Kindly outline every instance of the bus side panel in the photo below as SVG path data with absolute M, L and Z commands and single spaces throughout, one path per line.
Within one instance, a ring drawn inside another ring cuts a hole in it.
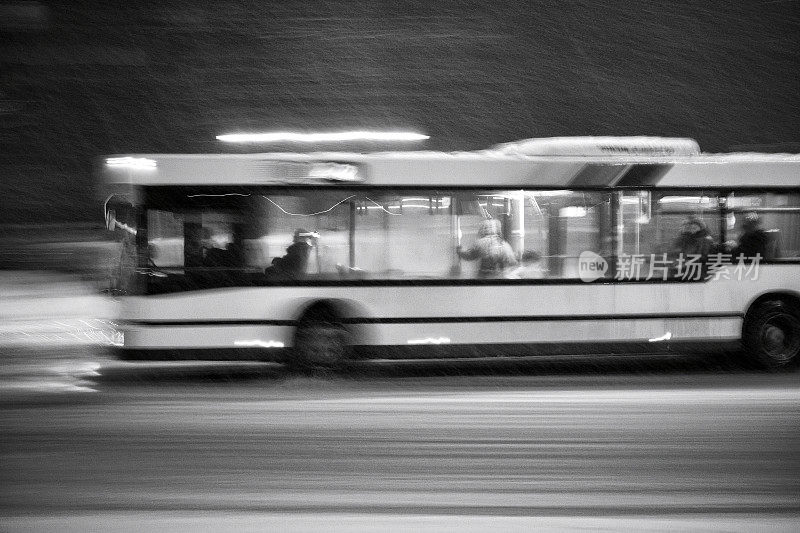
M 578 282 L 574 284 L 557 284 L 406 286 L 349 286 L 225 289 L 127 299 L 125 315 L 129 325 L 125 340 L 126 348 L 283 348 L 292 346 L 295 321 L 305 307 L 318 300 L 336 300 L 350 303 L 351 314 L 341 318 L 350 325 L 371 332 L 356 339 L 359 344 L 379 346 L 506 344 L 548 343 L 657 342 L 664 340 L 698 340 L 739 338 L 742 306 L 732 300 L 734 291 L 720 283 L 651 283 L 587 284 Z

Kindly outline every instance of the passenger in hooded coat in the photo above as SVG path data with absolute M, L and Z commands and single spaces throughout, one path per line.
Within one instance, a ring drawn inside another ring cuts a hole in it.
M 704 222 L 699 218 L 695 216 L 690 216 L 684 222 L 681 228 L 681 231 L 674 243 L 674 249 L 677 254 L 682 254 L 684 259 L 686 259 L 691 256 L 700 256 L 703 262 L 714 249 L 714 242 Z
M 455 249 L 460 258 L 468 260 L 479 260 L 478 278 L 502 277 L 506 268 L 517 265 L 517 261 L 512 248 L 501 236 L 502 227 L 500 221 L 495 219 L 489 219 L 481 222 L 478 233 L 478 238 L 472 246 L 465 251 L 459 246 Z

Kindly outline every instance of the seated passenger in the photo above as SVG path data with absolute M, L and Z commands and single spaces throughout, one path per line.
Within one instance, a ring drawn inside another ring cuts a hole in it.
M 301 279 L 306 276 L 308 264 L 315 239 L 319 236 L 315 233 L 302 229 L 297 229 L 294 234 L 293 243 L 287 248 L 286 253 L 283 257 L 273 259 L 272 264 L 265 272 L 268 276 L 283 279 Z
M 705 262 L 709 254 L 713 251 L 714 243 L 705 223 L 697 216 L 691 215 L 683 222 L 680 233 L 674 243 L 674 251 L 685 259 L 691 256 L 701 256 L 701 262 Z
M 245 250 L 244 241 L 240 233 L 234 233 L 233 236 L 232 241 L 226 245 L 225 266 L 232 268 L 240 268 L 244 265 L 245 255 Z
M 242 282 L 244 278 L 242 273 L 243 261 L 243 246 L 241 237 L 235 234 L 232 242 L 228 243 L 224 249 L 215 247 L 207 248 L 205 254 L 203 261 L 203 265 L 211 271 L 206 273 L 206 283 L 222 286 L 234 286 Z
M 759 254 L 762 259 L 767 258 L 768 252 L 768 247 L 771 241 L 769 233 L 761 228 L 761 220 L 758 214 L 753 212 L 746 214 L 742 227 L 742 232 L 736 244 L 732 246 L 731 255 L 735 261 L 741 254 L 747 258 L 752 258 Z
M 205 254 L 203 260 L 203 266 L 213 268 L 222 268 L 230 266 L 230 261 L 226 250 L 220 248 L 213 247 L 205 249 Z
M 489 219 L 481 222 L 478 234 L 478 238 L 472 246 L 466 250 L 462 250 L 461 245 L 455 249 L 460 258 L 468 260 L 479 260 L 478 278 L 502 277 L 506 269 L 517 264 L 512 247 L 501 236 L 501 224 L 499 220 Z

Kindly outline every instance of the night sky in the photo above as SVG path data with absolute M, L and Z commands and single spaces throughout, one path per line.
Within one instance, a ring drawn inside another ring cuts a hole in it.
M 200 152 L 296 150 L 292 145 L 234 147 L 217 142 L 214 135 L 239 131 L 374 129 L 406 129 L 430 134 L 431 140 L 403 148 L 447 150 L 475 149 L 521 138 L 569 135 L 653 135 L 694 137 L 705 151 L 758 150 L 800 152 L 800 2 L 775 0 L 752 2 L 488 2 L 442 1 L 244 2 L 0 2 L 0 224 L 97 220 L 101 213 L 94 188 L 93 164 L 103 154 L 137 152 Z M 383 150 L 389 145 L 363 144 L 319 149 Z

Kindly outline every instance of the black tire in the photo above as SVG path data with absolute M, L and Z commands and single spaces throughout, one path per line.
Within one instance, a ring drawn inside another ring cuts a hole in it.
M 351 339 L 348 331 L 340 322 L 325 320 L 305 320 L 300 323 L 296 331 L 294 345 L 289 365 L 293 369 L 302 371 L 318 369 L 331 370 L 338 370 L 349 359 L 351 351 Z
M 747 356 L 760 366 L 770 370 L 779 370 L 789 368 L 797 364 L 800 359 L 800 309 L 796 306 L 782 300 L 770 300 L 759 304 L 746 315 L 743 331 L 743 339 Z

